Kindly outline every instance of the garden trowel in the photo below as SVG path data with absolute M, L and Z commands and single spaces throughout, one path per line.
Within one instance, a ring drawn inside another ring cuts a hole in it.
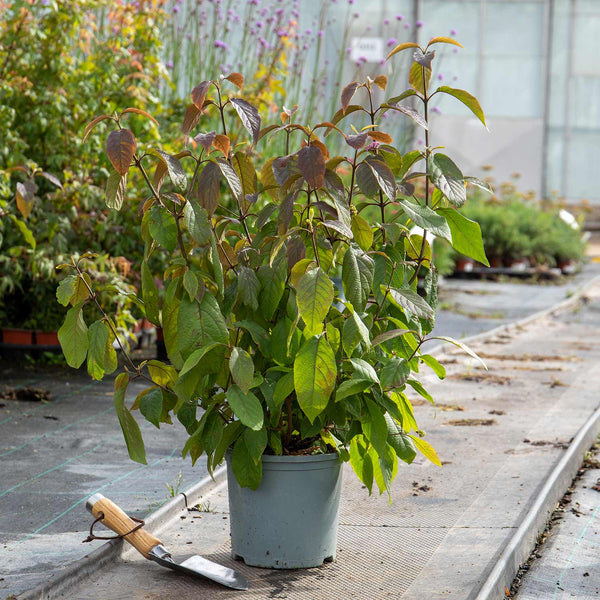
M 208 560 L 200 556 L 192 556 L 180 564 L 175 562 L 168 551 L 159 540 L 143 529 L 141 525 L 137 524 L 113 502 L 101 494 L 95 494 L 88 499 L 86 506 L 96 519 L 132 544 L 145 558 L 156 562 L 162 566 L 191 575 L 198 576 L 209 579 L 227 587 L 239 590 L 248 590 L 248 583 L 245 577 L 234 570 Z

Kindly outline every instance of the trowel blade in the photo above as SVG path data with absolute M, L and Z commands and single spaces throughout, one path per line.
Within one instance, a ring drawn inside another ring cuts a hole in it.
M 238 590 L 248 590 L 248 582 L 244 576 L 238 572 L 197 555 L 190 557 L 181 563 L 177 563 L 169 556 L 159 556 L 160 552 L 155 554 L 153 549 L 149 554 L 150 558 L 162 566 L 189 574 L 195 576 L 200 576 L 216 582 L 227 587 Z

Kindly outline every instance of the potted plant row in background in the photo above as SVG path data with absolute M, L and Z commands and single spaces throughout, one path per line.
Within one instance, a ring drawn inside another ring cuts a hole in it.
M 487 265 L 479 225 L 461 214 L 468 182 L 485 187 L 486 183 L 465 176 L 447 154 L 429 146 L 428 105 L 434 95 L 447 93 L 463 103 L 486 125 L 479 102 L 466 91 L 444 86 L 431 90 L 432 61 L 436 44 L 459 44 L 451 38 L 433 38 L 424 49 L 413 43 L 399 44 L 387 58 L 406 50 L 414 54 L 406 92 L 389 94 L 385 75 L 346 85 L 341 95 L 341 108 L 329 121 L 310 125 L 296 121 L 296 110 L 283 109 L 280 123 L 264 127 L 258 110 L 240 95 L 245 79 L 237 72 L 197 85 L 185 114 L 181 148 L 169 153 L 134 136 L 127 119 L 153 117 L 137 108 L 98 116 L 89 123 L 84 136 L 101 123 L 110 125 L 105 148 L 112 167 L 106 189 L 107 207 L 118 211 L 127 202 L 139 203 L 143 260 L 139 267 L 142 279 L 135 300 L 150 323 L 162 328 L 168 359 L 134 362 L 125 351 L 125 367 L 115 378 L 114 403 L 132 460 L 145 463 L 145 447 L 134 414 L 139 413 L 157 428 L 177 420 L 189 433 L 182 453 L 195 461 L 204 456 L 210 472 L 227 459 L 233 554 L 251 565 L 286 568 L 314 566 L 334 557 L 342 461 L 347 461 L 369 491 L 391 492 L 399 461 L 411 464 L 418 451 L 438 466 L 442 463 L 418 426 L 408 392 L 433 400 L 419 380 L 420 371 L 430 369 L 443 379 L 445 368 L 428 352 L 437 306 L 437 270 L 432 261 L 431 234 L 449 241 L 453 248 Z M 72 260 L 58 290 L 59 300 L 69 308 L 59 336 L 67 362 L 75 368 L 86 362 L 96 380 L 117 369 L 113 344 L 117 336 L 115 320 L 100 303 L 95 280 L 87 272 L 95 257 L 91 253 Z M 425 147 L 401 154 L 382 125 L 385 112 L 412 119 L 424 132 Z M 129 385 L 136 378 L 149 382 L 130 407 L 124 402 Z M 203 118 L 206 113 L 220 115 L 221 131 L 204 131 Z M 285 154 L 269 157 L 270 140 L 277 136 L 284 139 Z M 329 155 L 329 135 L 343 139 L 345 153 Z M 128 184 L 138 172 L 143 185 L 130 198 Z M 380 106 L 373 104 L 376 87 L 388 98 Z M 409 232 L 415 224 L 424 230 L 419 236 Z M 418 180 L 425 181 L 420 196 L 415 191 Z

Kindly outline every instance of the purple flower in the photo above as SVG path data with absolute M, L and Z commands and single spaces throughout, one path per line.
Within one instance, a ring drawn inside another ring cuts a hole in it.
M 367 58 L 363 56 L 360 56 L 358 59 L 359 62 L 361 63 L 365 63 L 367 62 Z
M 345 51 L 348 55 L 349 54 L 352 52 L 352 48 L 351 47 L 347 47 Z
M 416 27 L 419 28 L 423 27 L 424 24 L 423 21 L 419 20 L 416 23 Z
M 436 106 L 435 106 L 430 109 L 431 111 L 432 112 L 436 114 L 441 114 L 441 110 Z
M 438 80 L 442 81 L 444 78 L 443 74 L 439 73 L 441 74 L 438 74 L 437 79 L 438 77 Z
M 396 20 L 401 21 L 404 19 L 404 16 L 399 14 L 395 16 Z
M 48 6 L 50 4 L 50 0 L 42 0 L 41 3 L 44 6 Z
M 310 29 L 306 29 L 305 32 L 306 35 L 310 35 L 312 34 L 312 30 Z
M 214 47 L 219 48 L 225 49 L 225 51 L 228 47 L 226 43 L 220 40 L 215 40 L 214 45 Z
M 180 10 L 179 6 L 174 6 L 172 10 L 173 13 L 178 13 Z
M 386 42 L 386 46 L 388 47 L 395 46 L 397 43 L 397 39 L 395 38 L 391 38 Z
M 259 29 L 263 27 L 263 22 L 261 21 L 257 21 L 255 24 L 258 29 L 259 27 Z
M 360 14 L 359 16 L 359 13 L 354 13 L 353 16 L 355 18 L 359 18 Z
M 385 25 L 389 25 L 390 22 L 389 19 L 385 18 L 387 19 L 384 19 L 383 24 Z
M 455 29 L 451 29 L 450 31 L 450 35 L 455 36 L 457 35 L 457 31 Z
M 169 69 L 173 69 L 174 65 L 172 61 L 168 61 L 165 66 Z M 46 0 L 48 1 L 50 0 Z
M 405 30 L 406 29 L 409 29 L 411 27 L 409 23 L 406 22 L 404 25 Z
M 356 0 L 348 0 L 348 2 L 350 5 L 354 4 L 354 1 Z
M 259 5 L 259 0 L 248 0 L 248 4 L 253 5 Z
M 379 148 L 380 144 L 380 142 L 374 141 L 372 143 L 368 145 L 365 149 L 368 151 L 373 151 Z
M 325 33 L 321 30 L 317 31 L 317 36 L 320 38 L 322 38 L 324 34 Z

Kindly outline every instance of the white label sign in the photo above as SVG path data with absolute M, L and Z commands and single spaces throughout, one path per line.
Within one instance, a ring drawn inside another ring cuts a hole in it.
M 385 58 L 384 51 L 384 39 L 377 37 L 355 37 L 351 39 L 351 56 L 352 60 L 365 62 L 379 63 Z

